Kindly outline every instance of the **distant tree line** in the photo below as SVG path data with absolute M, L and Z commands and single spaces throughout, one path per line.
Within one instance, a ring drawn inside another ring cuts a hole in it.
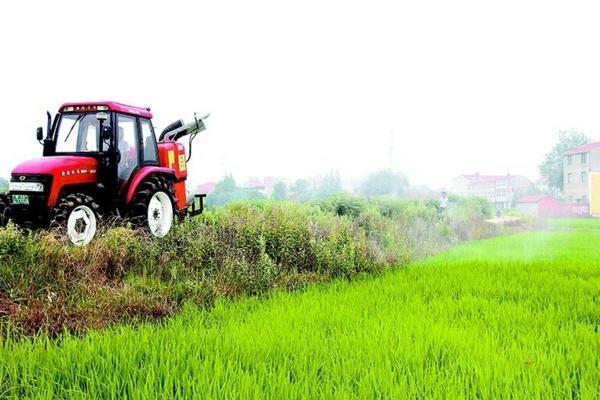
M 370 174 L 361 184 L 358 191 L 365 196 L 379 196 L 383 195 L 398 196 L 402 196 L 407 188 L 408 186 L 408 179 L 402 174 L 387 169 L 385 170 L 381 170 Z
M 233 200 L 257 200 L 269 198 L 275 200 L 288 200 L 300 202 L 305 202 L 311 200 L 322 200 L 344 192 L 338 171 L 330 171 L 316 184 L 307 179 L 299 179 L 288 185 L 282 180 L 276 181 L 269 195 L 255 188 L 239 186 L 232 175 L 227 175 L 217 183 L 214 189 L 207 198 L 207 206 L 221 206 Z M 356 189 L 357 193 L 368 197 L 385 195 L 394 196 L 403 196 L 408 186 L 408 180 L 403 174 L 387 170 L 381 170 L 368 175 Z

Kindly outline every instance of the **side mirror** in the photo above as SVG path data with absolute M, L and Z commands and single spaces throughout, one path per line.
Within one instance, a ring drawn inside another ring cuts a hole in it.
M 43 139 L 43 129 L 42 127 L 38 127 L 36 132 L 36 136 L 38 141 L 42 141 Z
M 112 134 L 112 130 L 110 126 L 103 126 L 101 132 L 101 139 L 104 140 L 108 140 L 111 138 Z

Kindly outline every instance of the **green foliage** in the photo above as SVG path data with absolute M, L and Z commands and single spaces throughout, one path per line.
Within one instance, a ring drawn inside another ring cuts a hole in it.
M 562 191 L 564 188 L 564 168 L 563 164 L 564 160 L 564 155 L 566 151 L 574 147 L 580 146 L 591 142 L 590 138 L 584 134 L 574 130 L 568 131 L 560 131 L 557 135 L 557 142 L 549 153 L 546 154 L 543 161 L 539 166 L 540 175 L 548 178 L 548 184 L 551 188 L 555 188 Z
M 272 199 L 277 200 L 285 200 L 287 197 L 287 186 L 284 181 L 278 180 L 273 187 L 272 198 Z
M 370 174 L 361 184 L 359 190 L 360 193 L 366 196 L 377 196 L 384 195 L 399 196 L 403 194 L 408 185 L 408 180 L 404 175 L 388 170 L 382 170 Z
M 477 197 L 455 198 L 448 211 L 449 216 L 448 223 L 450 227 L 450 231 L 454 233 L 458 240 L 462 241 L 485 238 L 495 234 L 494 230 L 498 227 L 483 221 L 494 216 L 494 210 L 491 203 L 486 199 Z
M 598 273 L 600 231 L 573 231 L 565 232 L 540 232 L 500 237 L 456 247 L 440 255 L 372 279 L 339 280 L 329 285 L 316 285 L 300 293 L 278 292 L 266 298 L 252 298 L 234 302 L 219 301 L 212 310 L 200 310 L 188 304 L 180 315 L 162 324 L 148 324 L 136 328 L 125 326 L 83 336 L 66 335 L 54 342 L 43 336 L 22 340 L 8 339 L 0 343 L 0 392 L 3 398 L 97 398 L 101 399 L 130 398 L 209 399 L 215 398 L 306 399 L 326 398 L 395 399 L 597 399 L 600 395 L 600 343 L 598 339 L 600 277 Z M 154 282 L 142 282 L 150 293 L 160 286 Z
M 467 197 L 463 198 L 458 198 L 456 201 L 455 206 L 450 209 L 457 214 L 462 213 L 473 213 L 476 218 L 483 219 L 489 218 L 493 217 L 494 213 L 493 206 L 487 199 L 479 197 Z
M 325 211 L 340 216 L 348 216 L 354 218 L 358 216 L 368 205 L 367 200 L 347 194 L 338 194 L 316 203 Z
M 238 200 L 259 200 L 265 198 L 265 196 L 257 190 L 253 188 L 247 188 L 239 187 L 232 175 L 226 175 L 223 179 L 216 184 L 214 190 L 206 199 L 207 206 L 211 207 L 218 206 L 222 206 L 230 202 Z
M 309 181 L 305 179 L 297 179 L 291 187 L 290 190 L 291 199 L 301 202 L 305 202 L 309 200 L 311 196 L 311 186 Z
M 331 171 L 324 176 L 323 180 L 319 186 L 315 189 L 313 196 L 314 199 L 324 199 L 334 195 L 342 192 L 341 181 L 338 171 Z
M 174 225 L 172 232 L 162 240 L 154 240 L 136 231 L 122 227 L 105 230 L 87 247 L 72 247 L 53 232 L 24 233 L 12 225 L 0 230 L 0 325 L 7 319 L 28 334 L 42 330 L 54 336 L 65 329 L 76 331 L 108 325 L 117 321 L 130 322 L 159 319 L 175 312 L 187 301 L 202 307 L 211 306 L 216 298 L 261 294 L 275 288 L 299 288 L 310 282 L 342 277 L 350 279 L 361 273 L 377 273 L 435 253 L 460 240 L 483 237 L 499 233 L 480 220 L 486 213 L 483 203 L 471 199 L 458 205 L 449 219 L 439 218 L 436 202 L 423 202 L 384 198 L 367 199 L 345 195 L 337 195 L 326 199 L 303 204 L 278 201 L 239 201 L 211 209 L 200 216 Z M 220 184 L 224 192 L 236 187 L 233 181 L 227 179 Z

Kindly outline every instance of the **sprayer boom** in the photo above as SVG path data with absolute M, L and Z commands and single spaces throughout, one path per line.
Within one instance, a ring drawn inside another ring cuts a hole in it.
M 206 128 L 204 121 L 210 116 L 210 112 L 200 117 L 199 118 L 195 112 L 194 114 L 194 120 L 186 124 L 181 119 L 171 124 L 164 129 L 160 136 L 159 141 L 175 141 L 182 137 L 189 135 L 195 135 L 205 130 Z

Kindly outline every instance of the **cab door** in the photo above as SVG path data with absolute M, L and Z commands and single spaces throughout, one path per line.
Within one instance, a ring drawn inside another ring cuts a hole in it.
M 116 114 L 116 127 L 115 131 L 117 148 L 117 169 L 118 185 L 120 189 L 127 185 L 132 175 L 138 168 L 140 164 L 138 133 L 138 127 L 136 117 L 122 114 Z

